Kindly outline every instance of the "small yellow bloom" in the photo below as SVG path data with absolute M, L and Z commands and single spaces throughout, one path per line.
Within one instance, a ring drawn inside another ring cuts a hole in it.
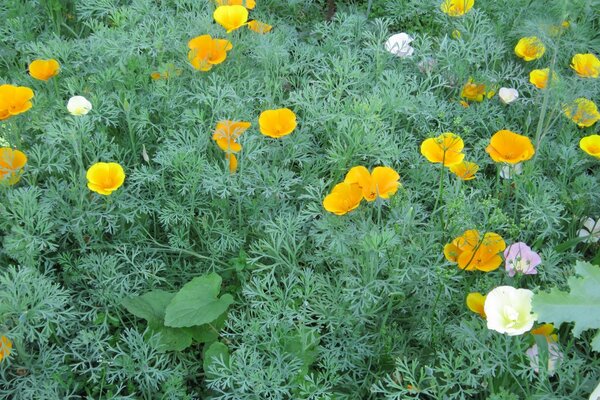
M 429 161 L 433 163 L 443 163 L 444 166 L 450 166 L 462 162 L 464 158 L 462 151 L 464 147 L 464 143 L 461 137 L 450 132 L 446 132 L 437 137 L 424 140 L 421 145 L 421 153 Z
M 282 109 L 267 110 L 262 112 L 259 117 L 259 125 L 260 131 L 263 135 L 274 138 L 280 138 L 290 134 L 297 127 L 296 116 L 294 112 L 287 108 L 280 108 Z
M 585 98 L 577 98 L 572 104 L 564 106 L 563 110 L 566 116 L 576 123 L 580 127 L 589 127 L 595 124 L 600 118 L 600 114 L 596 105 L 593 101 Z
M 223 120 L 218 122 L 212 138 L 222 150 L 229 153 L 234 152 L 238 152 L 243 148 L 237 141 L 241 134 L 247 130 L 251 125 L 251 122 Z
M 580 148 L 589 155 L 594 157 L 600 160 L 600 135 L 595 134 L 593 135 L 587 136 L 581 139 L 579 143 Z
M 32 106 L 31 100 L 34 96 L 34 92 L 28 87 L 19 87 L 7 84 L 0 85 L 0 120 L 4 120 L 16 115 L 23 113 L 29 110 Z
M 508 130 L 500 130 L 493 135 L 488 146 L 487 145 L 486 151 L 495 162 L 501 162 L 511 164 L 516 164 L 531 159 L 535 153 L 535 150 L 531 141 L 528 137 L 516 133 Z
M 14 185 L 19 181 L 23 172 L 23 169 L 27 162 L 27 157 L 23 152 L 6 147 L 0 148 L 0 183 L 3 184 Z
M 479 168 L 479 166 L 475 163 L 467 161 L 462 161 L 462 162 L 448 166 L 449 170 L 456 175 L 459 179 L 464 180 L 471 180 L 475 178 L 475 175 Z
M 396 193 L 400 185 L 399 180 L 399 174 L 391 168 L 387 167 L 375 167 L 371 173 L 363 166 L 357 166 L 350 169 L 345 178 L 344 182 L 351 184 L 356 184 L 361 188 L 363 198 L 369 202 L 374 201 L 377 197 L 387 199 Z
M 150 75 L 153 80 L 157 80 L 161 79 L 162 76 L 160 72 L 152 72 L 151 75 Z
M 475 101 L 480 102 L 486 97 L 486 88 L 485 84 L 480 84 L 474 83 L 472 79 L 468 79 L 470 80 L 463 86 L 461 93 L 461 97 L 471 101 Z
M 86 173 L 86 177 L 88 181 L 88 188 L 93 191 L 99 194 L 108 196 L 122 185 L 125 179 L 125 174 L 123 168 L 117 163 L 110 163 L 98 162 L 90 167 Z
M 242 26 L 246 25 L 248 18 L 248 10 L 244 6 L 238 5 L 225 5 L 217 7 L 214 12 L 213 16 L 216 22 L 225 28 L 228 33 L 241 27 Z
M 336 185 L 333 189 L 330 194 L 327 195 L 323 201 L 323 205 L 326 210 L 337 215 L 343 215 L 359 206 L 362 199 L 362 190 L 358 184 L 352 184 L 347 182 L 343 182 Z
M 526 61 L 532 61 L 541 58 L 545 52 L 545 47 L 539 38 L 534 36 L 530 37 L 525 37 L 520 39 L 515 48 L 515 54 L 519 57 Z
M 535 86 L 540 89 L 545 89 L 548 83 L 550 72 L 549 67 L 544 69 L 535 69 L 530 72 L 530 82 Z M 557 83 L 558 79 L 557 74 L 553 71 L 553 77 L 552 81 Z
M 6 337 L 7 336 L 2 335 L 0 338 L 0 362 L 11 354 L 12 346 L 13 348 L 12 342 L 11 340 Z
M 38 59 L 30 63 L 28 69 L 31 76 L 36 79 L 46 81 L 51 78 L 55 76 L 59 73 L 60 66 L 57 60 L 53 59 L 46 60 Z
M 254 9 L 256 5 L 256 4 L 255 0 L 216 0 L 216 4 L 219 6 L 230 5 L 228 6 L 235 5 L 239 5 L 243 6 L 248 9 Z
M 229 170 L 231 174 L 235 173 L 237 169 L 238 163 L 237 157 L 232 153 L 226 153 L 226 158 L 228 165 Z
M 273 27 L 270 25 L 266 23 L 260 22 L 256 20 L 251 20 L 253 21 L 248 22 L 247 27 L 251 30 L 258 33 L 263 34 L 267 33 L 271 31 Z
M 570 67 L 575 70 L 578 76 L 584 78 L 598 78 L 600 75 L 600 61 L 594 54 L 589 53 L 585 54 L 576 54 L 572 59 Z
M 482 318 L 486 319 L 486 313 L 485 315 L 484 307 L 486 296 L 485 296 L 478 292 L 472 292 L 467 295 L 466 302 L 468 308 L 473 312 L 479 314 Z
M 227 52 L 233 48 L 232 44 L 228 40 L 222 39 L 214 39 L 209 35 L 202 35 L 192 39 L 187 43 L 190 50 L 188 53 L 188 58 L 193 67 L 198 70 L 205 72 L 210 70 L 215 65 L 222 63 L 226 58 Z
M 442 12 L 450 16 L 455 17 L 462 16 L 466 14 L 474 5 L 474 0 L 443 0 L 440 7 Z

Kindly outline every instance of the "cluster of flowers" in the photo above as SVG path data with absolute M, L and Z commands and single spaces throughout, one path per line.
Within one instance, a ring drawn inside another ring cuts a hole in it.
M 464 147 L 464 143 L 461 137 L 451 132 L 446 132 L 437 137 L 424 140 L 421 145 L 421 154 L 427 158 L 427 160 L 433 163 L 439 163 L 448 168 L 453 173 L 462 180 L 470 180 L 474 179 L 479 167 L 476 163 L 465 161 L 462 151 Z

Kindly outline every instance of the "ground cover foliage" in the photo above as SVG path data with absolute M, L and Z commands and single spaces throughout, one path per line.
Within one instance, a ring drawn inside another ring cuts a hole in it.
M 324 2 L 258 0 L 251 16 L 275 26 L 267 35 L 240 28 L 228 34 L 213 19 L 214 4 L 206 0 L 25 0 L 0 3 L 0 82 L 33 88 L 33 109 L 0 122 L 2 140 L 26 153 L 29 161 L 18 184 L 0 186 L 0 333 L 13 341 L 12 353 L 0 362 L 0 398 L 15 399 L 495 399 L 586 399 L 600 381 L 600 362 L 592 347 L 594 321 L 577 322 L 577 338 L 568 316 L 544 305 L 540 322 L 555 322 L 562 359 L 553 372 L 545 366 L 549 353 L 534 335 L 507 336 L 487 329 L 485 320 L 468 309 L 464 302 L 469 291 L 486 293 L 501 284 L 530 289 L 560 302 L 581 287 L 594 292 L 589 280 L 581 284 L 575 272 L 593 276 L 600 259 L 599 243 L 578 238 L 583 218 L 600 218 L 599 163 L 576 145 L 582 137 L 598 132 L 598 127 L 580 128 L 563 114 L 563 105 L 581 97 L 600 102 L 600 79 L 580 79 L 568 66 L 574 53 L 600 53 L 600 3 L 596 0 L 554 1 L 478 1 L 466 15 L 454 19 L 441 12 L 439 1 L 398 0 L 350 3 L 338 1 L 335 17 L 326 22 Z M 542 256 L 537 275 L 508 276 L 503 267 L 488 273 L 461 270 L 444 258 L 443 246 L 469 229 L 498 233 L 508 242 L 526 242 Z M 323 199 L 351 167 L 392 166 L 400 175 L 401 188 L 388 200 L 378 199 L 340 217 L 323 210 Z M 462 181 L 448 174 L 437 208 L 439 170 L 418 151 L 422 140 L 450 131 L 462 136 L 469 159 L 481 166 L 474 180 Z M 506 128 L 532 138 L 536 154 L 513 179 L 503 179 L 485 150 L 493 133 Z M 225 61 L 206 72 L 197 71 L 187 62 L 188 40 L 203 34 L 228 39 L 234 44 Z M 253 123 L 241 138 L 238 172 L 231 174 L 222 152 L 211 139 L 217 121 L 228 119 Z M 124 185 L 108 197 L 89 191 L 84 172 L 97 161 L 119 162 L 127 175 Z M 279 140 L 260 135 L 257 119 L 262 110 L 282 107 L 293 109 L 299 122 L 293 133 Z M 471 78 L 491 88 L 517 88 L 521 97 L 507 106 L 495 96 L 463 107 L 460 88 Z M 525 36 L 538 36 L 546 45 L 546 55 L 531 64 L 514 56 L 514 45 Z M 47 82 L 31 79 L 26 66 L 37 57 L 58 59 L 61 73 Z M 383 48 L 388 36 L 405 31 L 414 37 L 412 58 L 396 57 Z M 529 83 L 530 69 L 552 66 L 561 78 L 544 91 Z M 83 118 L 68 114 L 65 103 L 74 95 L 84 95 L 94 106 Z M 541 349 L 537 373 L 525 351 L 537 342 Z M 152 79 L 150 74 L 170 70 L 168 78 Z M 200 286 L 211 295 L 197 296 Z

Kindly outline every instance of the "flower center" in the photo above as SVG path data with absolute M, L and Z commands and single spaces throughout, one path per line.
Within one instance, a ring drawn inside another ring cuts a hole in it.
M 516 257 L 515 259 L 511 261 L 511 265 L 512 264 L 514 269 L 519 272 L 525 272 L 529 269 L 530 265 L 530 261 L 529 260 L 525 260 L 520 257 Z
M 505 317 L 508 321 L 507 327 L 511 328 L 515 326 L 519 317 L 519 312 L 512 307 L 508 305 L 505 305 L 503 311 Z

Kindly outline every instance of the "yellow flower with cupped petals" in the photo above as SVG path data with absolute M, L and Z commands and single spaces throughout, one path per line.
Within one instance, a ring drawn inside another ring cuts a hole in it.
M 247 24 L 248 18 L 248 10 L 244 6 L 238 5 L 225 5 L 217 7 L 213 14 L 213 16 L 216 22 L 226 29 L 227 33 L 237 29 Z
M 233 48 L 232 44 L 228 40 L 222 39 L 214 39 L 209 35 L 202 35 L 192 39 L 187 43 L 190 50 L 188 53 L 188 58 L 193 67 L 198 70 L 205 72 L 211 70 L 213 66 L 222 63 L 226 58 L 227 52 Z
M 46 81 L 51 78 L 55 76 L 59 73 L 60 66 L 57 60 L 53 59 L 46 60 L 38 59 L 30 63 L 28 68 L 30 76 L 36 79 Z
M 490 140 L 490 144 L 486 147 L 486 151 L 495 162 L 499 162 L 511 164 L 516 164 L 531 159 L 535 153 L 535 149 L 529 138 L 514 132 L 507 130 L 500 130 L 494 134 Z
M 457 17 L 465 15 L 474 5 L 474 0 L 443 0 L 440 7 L 442 12 L 448 15 L 453 17 Z
M 352 184 L 356 184 L 361 188 L 362 192 L 363 198 L 369 202 L 374 201 L 377 197 L 387 199 L 396 193 L 400 185 L 399 180 L 399 175 L 396 171 L 389 167 L 375 167 L 371 173 L 363 166 L 357 166 L 350 169 L 345 178 L 344 182 Z
M 600 60 L 594 54 L 589 53 L 585 54 L 577 54 L 573 56 L 570 67 L 576 72 L 579 77 L 586 78 L 598 78 L 600 75 Z
M 287 108 L 282 108 L 280 109 L 266 110 L 261 113 L 259 117 L 259 128 L 261 133 L 266 136 L 273 138 L 280 138 L 293 132 L 297 125 L 296 116 L 294 112 Z
M 444 166 L 450 166 L 462 162 L 464 158 L 462 151 L 464 147 L 464 143 L 461 137 L 451 132 L 446 132 L 437 137 L 424 140 L 421 145 L 421 153 L 429 161 L 433 163 L 443 163 Z
M 585 98 L 577 98 L 569 105 L 564 106 L 563 109 L 565 115 L 582 128 L 589 127 L 595 124 L 600 118 L 600 114 L 596 105 L 593 101 Z
M 486 296 L 478 292 L 472 292 L 467 295 L 466 300 L 466 304 L 469 309 L 473 312 L 479 314 L 482 318 L 486 319 L 486 313 L 485 315 L 484 307 Z
M 6 336 L 2 335 L 0 338 L 0 362 L 10 355 L 12 350 L 13 345 L 11 340 L 6 337 Z
M 489 98 L 493 96 L 495 93 L 494 91 L 486 92 L 486 84 L 479 84 L 474 82 L 471 77 L 463 87 L 461 91 L 461 97 L 466 99 L 472 101 L 482 102 L 486 96 Z
M 238 152 L 242 149 L 241 145 L 236 140 L 251 126 L 251 122 L 223 120 L 225 121 L 219 121 L 213 134 L 212 138 L 223 151 L 229 152 Z
M 27 162 L 27 158 L 25 154 L 18 150 L 5 147 L 0 148 L 0 184 L 14 185 L 19 181 L 23 172 L 23 169 Z
M 23 113 L 29 110 L 32 106 L 31 100 L 34 96 L 34 92 L 28 87 L 19 87 L 9 84 L 0 85 L 0 120 L 4 120 L 16 115 Z
M 517 44 L 514 50 L 516 55 L 521 58 L 525 61 L 532 61 L 540 58 L 544 55 L 545 51 L 545 46 L 541 40 L 535 36 L 525 37 L 520 39 Z
M 333 189 L 330 194 L 327 195 L 323 201 L 323 207 L 329 212 L 339 215 L 343 215 L 355 209 L 359 206 L 362 199 L 362 190 L 358 184 L 354 183 L 343 182 L 336 185 Z
M 122 166 L 117 163 L 110 163 L 98 162 L 91 166 L 87 171 L 86 176 L 88 183 L 87 185 L 89 189 L 99 194 L 107 196 L 110 195 L 122 185 L 125 179 L 125 174 Z
M 256 5 L 256 4 L 255 0 L 216 0 L 216 4 L 219 6 L 224 6 L 239 5 L 243 6 L 248 9 L 254 9 Z
M 544 69 L 535 69 L 530 72 L 530 82 L 539 89 L 545 89 L 548 84 L 550 72 L 549 67 Z M 558 75 L 554 72 L 552 73 L 553 78 L 552 81 L 557 83 L 558 79 Z
M 579 143 L 580 148 L 586 153 L 591 156 L 596 157 L 594 158 L 600 159 L 600 135 L 595 134 L 593 135 L 587 136 L 581 139 Z
M 449 170 L 453 173 L 460 179 L 465 181 L 474 179 L 476 173 L 479 169 L 479 165 L 475 163 L 463 160 L 462 162 L 448 166 Z
M 273 27 L 270 25 L 266 23 L 255 20 L 251 20 L 253 21 L 248 22 L 247 27 L 251 30 L 258 33 L 263 34 L 267 33 L 271 31 Z
M 444 254 L 447 260 L 457 264 L 460 269 L 471 271 L 477 270 L 485 272 L 489 272 L 495 270 L 501 265 L 502 261 L 500 254 L 506 247 L 504 240 L 498 234 L 491 232 L 487 232 L 483 236 L 476 230 L 468 230 L 451 242 L 445 245 L 444 250 Z

